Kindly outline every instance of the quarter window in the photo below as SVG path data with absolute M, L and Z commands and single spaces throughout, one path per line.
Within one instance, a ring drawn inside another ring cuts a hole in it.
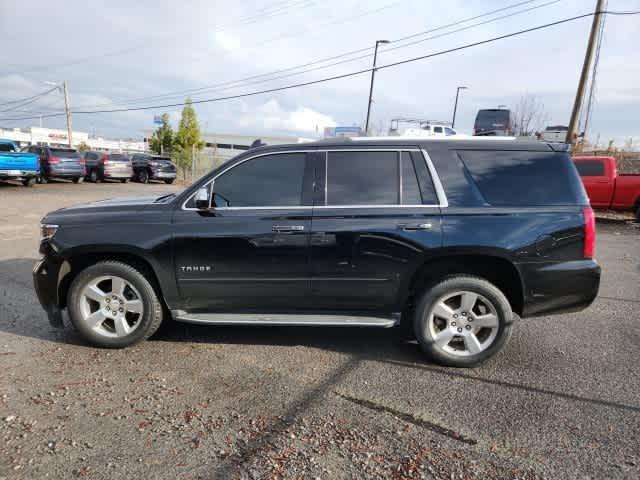
M 305 153 L 289 153 L 268 155 L 249 160 L 234 167 L 215 179 L 213 204 L 217 207 L 259 207 L 298 206 L 302 205 L 302 197 L 303 179 L 305 167 Z
M 376 152 L 352 151 L 354 152 L 329 152 L 327 163 L 327 205 L 397 205 L 399 201 L 399 185 L 398 152 Z

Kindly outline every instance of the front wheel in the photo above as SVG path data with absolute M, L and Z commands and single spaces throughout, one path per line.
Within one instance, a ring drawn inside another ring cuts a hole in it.
M 85 177 L 77 177 L 73 178 L 73 183 L 74 183 L 78 184 L 83 182 L 84 178 Z
M 636 222 L 640 223 L 640 204 L 639 204 L 635 213 L 636 218 Z
M 447 278 L 426 291 L 416 308 L 414 322 L 415 334 L 423 350 L 437 362 L 444 365 L 456 367 L 472 367 L 477 366 L 501 350 L 512 334 L 513 318 L 511 307 L 505 295 L 495 286 L 486 280 L 471 276 L 461 275 Z
M 36 182 L 36 178 L 34 177 L 30 177 L 22 180 L 22 184 L 26 187 L 32 187 L 34 186 Z
M 90 343 L 99 347 L 114 348 L 121 348 L 137 343 L 150 337 L 160 326 L 163 315 L 162 306 L 154 289 L 148 278 L 140 271 L 127 264 L 117 261 L 103 261 L 90 266 L 78 274 L 71 284 L 68 296 L 69 317 L 76 330 Z
M 165 179 L 164 182 L 169 185 L 174 183 L 174 180 L 176 179 Z

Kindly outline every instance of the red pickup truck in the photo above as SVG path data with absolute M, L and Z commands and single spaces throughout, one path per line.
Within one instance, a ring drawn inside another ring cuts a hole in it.
M 577 156 L 573 159 L 594 209 L 630 210 L 634 212 L 640 222 L 640 174 L 618 174 L 615 158 L 607 156 Z

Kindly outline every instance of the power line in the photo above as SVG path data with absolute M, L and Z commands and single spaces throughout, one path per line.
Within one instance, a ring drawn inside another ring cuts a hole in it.
M 565 18 L 557 21 L 506 34 L 432 53 L 377 66 L 376 70 L 386 69 L 459 51 L 540 30 L 575 21 L 596 15 L 592 12 L 576 16 Z M 200 104 L 242 98 L 318 84 L 359 75 L 371 72 L 372 68 L 367 68 L 361 70 L 310 81 L 235 95 L 193 101 L 192 104 Z M 73 111 L 72 114 L 85 114 L 114 113 L 168 108 L 184 106 L 185 102 L 178 103 L 105 110 Z M 2 120 L 23 120 L 41 117 L 41 116 L 7 119 Z M 621 15 L 631 15 L 640 14 L 640 11 L 634 12 L 615 13 Z M 60 116 L 60 114 L 41 115 L 44 118 L 56 116 Z M 600 14 L 608 14 L 609 12 L 603 10 Z
M 347 52 L 298 65 L 277 70 L 270 72 L 218 83 L 207 86 L 184 90 L 169 92 L 152 96 L 140 97 L 107 104 L 101 104 L 87 105 L 93 107 L 124 105 L 134 104 L 141 101 L 162 99 L 195 94 L 202 92 L 219 90 L 219 87 L 234 85 L 241 86 L 248 81 L 271 76 L 304 68 L 364 52 L 371 51 L 373 47 L 366 47 Z M 393 42 L 400 42 L 456 26 L 524 5 L 533 3 L 539 0 L 527 0 L 519 2 L 487 12 L 416 33 L 393 40 Z M 348 60 L 349 61 L 354 61 L 369 57 L 373 54 L 371 53 Z M 332 63 L 330 66 L 334 66 L 342 63 L 347 63 L 347 61 Z M 545 4 L 531 9 L 540 8 L 549 4 Z M 519 12 L 523 13 L 530 10 L 530 8 Z M 507 17 L 499 17 L 494 20 L 497 20 Z M 312 69 L 301 73 L 309 73 Z M 329 66 L 317 68 L 320 69 L 326 68 Z M 484 24 L 484 22 L 476 25 L 477 26 Z M 278 77 L 275 79 L 286 78 L 284 77 Z M 383 52 L 389 49 L 380 51 Z
M 22 74 L 30 72 L 55 69 L 82 64 L 94 60 L 125 55 L 146 48 L 158 48 L 157 44 L 153 45 L 145 44 L 96 55 L 92 55 L 78 58 L 64 62 L 58 62 L 51 64 L 33 66 L 20 71 L 10 71 L 0 72 L 0 75 L 18 74 Z M 256 23 L 261 20 L 265 19 L 269 19 L 279 14 L 286 13 L 287 10 L 298 7 L 305 8 L 311 6 L 315 0 L 286 0 L 290 3 L 276 10 L 270 11 L 263 15 L 257 15 L 245 16 L 236 22 L 235 26 L 243 26 Z M 216 32 L 227 30 L 230 26 L 224 26 L 221 28 L 215 28 Z M 173 37 L 165 39 L 162 44 L 173 41 Z M 279 3 L 287 3 L 285 2 L 276 2 L 275 6 Z
M 51 89 L 34 96 L 30 97 L 28 100 L 18 104 L 14 105 L 13 106 L 6 109 L 0 110 L 0 114 L 2 112 L 6 112 L 17 109 L 35 102 L 37 101 L 44 96 L 58 89 L 57 85 Z
M 20 99 L 9 101 L 2 103 L 0 103 L 0 106 L 8 105 L 10 104 L 19 103 L 33 99 L 36 99 L 49 93 L 57 88 L 58 87 L 55 87 L 51 89 L 37 94 L 32 96 Z

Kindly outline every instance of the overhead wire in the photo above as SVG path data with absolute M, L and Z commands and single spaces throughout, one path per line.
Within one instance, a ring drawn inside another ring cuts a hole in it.
M 88 105 L 94 107 L 111 106 L 135 104 L 141 101 L 156 100 L 200 93 L 207 91 L 216 91 L 222 87 L 234 85 L 243 86 L 246 82 L 260 78 L 267 77 L 324 63 L 367 51 L 372 52 L 373 46 L 357 49 L 305 63 L 265 73 L 253 75 L 248 77 L 216 83 L 211 85 L 190 89 L 169 92 L 157 95 L 141 97 L 109 103 Z M 395 39 L 393 43 L 400 42 L 439 31 L 469 22 L 538 1 L 539 0 L 526 0 L 460 20 Z M 317 69 L 322 69 L 360 59 L 371 57 L 374 53 L 369 53 L 346 61 L 336 62 L 326 66 L 321 66 Z M 556 0 L 545 4 L 510 14 L 511 15 L 522 13 L 558 2 L 563 0 Z M 314 70 L 310 69 L 301 73 L 307 73 Z M 390 50 L 382 48 L 381 53 Z M 286 78 L 283 75 L 274 79 Z M 484 23 L 488 23 L 495 20 L 491 19 Z M 507 16 L 494 19 L 499 20 Z M 474 26 L 484 25 L 479 23 Z
M 382 70 L 455 52 L 537 31 L 593 16 L 594 12 L 575 16 L 497 36 L 447 49 L 378 66 L 374 69 Z M 347 78 L 371 72 L 374 68 L 366 68 L 360 70 L 295 84 L 239 94 L 192 101 L 191 104 L 202 104 L 249 97 L 263 94 L 276 92 L 333 81 L 339 79 Z M 184 106 L 186 102 L 176 103 L 104 110 L 90 110 L 86 111 L 78 110 L 72 111 L 73 114 L 91 114 L 114 113 L 168 108 Z M 63 114 L 50 114 L 33 117 L 25 117 L 1 120 L 21 120 L 41 117 L 45 118 L 59 116 Z M 624 15 L 633 15 L 640 14 L 640 11 L 635 12 L 625 12 Z M 601 14 L 608 14 L 608 11 L 602 11 Z

